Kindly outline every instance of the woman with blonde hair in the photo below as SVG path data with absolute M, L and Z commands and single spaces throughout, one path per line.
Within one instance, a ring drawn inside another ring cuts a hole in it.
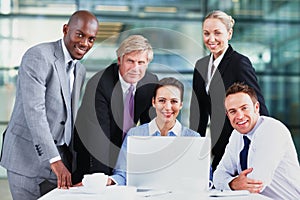
M 210 54 L 198 60 L 196 63 L 193 75 L 193 91 L 190 112 L 190 128 L 205 136 L 208 123 L 210 122 L 210 131 L 212 142 L 212 154 L 214 157 L 212 164 L 213 170 L 215 170 L 223 154 L 229 138 L 233 129 L 227 117 L 226 116 L 223 102 L 226 89 L 230 87 L 234 82 L 243 82 L 253 88 L 257 94 L 260 105 L 260 115 L 268 115 L 268 111 L 265 105 L 265 102 L 253 67 L 249 58 L 235 51 L 229 43 L 232 37 L 235 20 L 223 11 L 217 10 L 209 13 L 204 19 L 202 27 L 203 40 L 205 45 L 210 52 Z

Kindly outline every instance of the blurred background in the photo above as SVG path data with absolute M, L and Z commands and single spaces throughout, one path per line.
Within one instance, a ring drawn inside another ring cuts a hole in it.
M 234 49 L 248 56 L 254 65 L 259 81 L 270 115 L 282 121 L 290 130 L 299 154 L 300 154 L 300 6 L 300 0 L 148 0 L 13 0 L 0 0 L 0 117 L 0 133 L 4 131 L 10 118 L 15 98 L 15 86 L 19 65 L 23 54 L 30 47 L 41 42 L 53 41 L 62 38 L 62 28 L 72 13 L 79 9 L 86 9 L 92 12 L 98 17 L 100 24 L 97 41 L 93 49 L 82 61 L 87 68 L 87 80 L 96 72 L 106 67 L 116 59 L 116 50 L 120 42 L 130 34 L 141 34 L 148 38 L 154 49 L 154 59 L 148 69 L 157 74 L 160 78 L 166 76 L 174 76 L 183 81 L 186 87 L 184 107 L 181 113 L 180 118 L 184 125 L 188 126 L 189 107 L 191 91 L 192 73 L 196 60 L 208 54 L 207 50 L 203 44 L 201 27 L 203 19 L 209 11 L 220 9 L 232 16 L 236 20 L 233 37 L 230 43 Z M 0 177 L 6 178 L 5 170 L 0 167 Z M 2 143 L 2 136 L 1 134 L 0 147 Z

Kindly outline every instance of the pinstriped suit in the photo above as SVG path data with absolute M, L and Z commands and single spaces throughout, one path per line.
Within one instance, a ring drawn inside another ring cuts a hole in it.
M 39 44 L 29 49 L 24 55 L 18 73 L 16 100 L 11 118 L 6 131 L 3 145 L 1 161 L 0 164 L 9 171 L 28 177 L 46 177 L 51 173 L 49 160 L 60 155 L 55 143 L 64 136 L 64 125 L 67 119 L 67 110 L 71 103 L 69 98 L 67 98 L 68 92 L 68 86 L 65 60 L 61 44 L 62 40 L 53 42 Z M 77 61 L 76 67 L 72 98 L 72 109 L 73 117 L 75 120 L 80 95 L 80 91 L 85 79 L 85 67 Z

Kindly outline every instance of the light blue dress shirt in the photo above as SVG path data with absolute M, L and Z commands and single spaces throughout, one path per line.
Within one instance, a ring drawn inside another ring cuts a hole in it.
M 146 124 L 141 125 L 130 129 L 125 138 L 122 145 L 116 165 L 114 170 L 113 171 L 113 175 L 110 177 L 116 184 L 121 185 L 126 185 L 126 172 L 127 158 L 126 160 L 127 152 L 127 137 L 130 136 L 161 136 L 161 135 L 155 121 L 155 119 L 152 120 L 152 121 Z M 200 135 L 196 132 L 181 125 L 181 124 L 177 119 L 176 122 L 173 128 L 168 132 L 167 136 L 185 136 L 200 137 Z

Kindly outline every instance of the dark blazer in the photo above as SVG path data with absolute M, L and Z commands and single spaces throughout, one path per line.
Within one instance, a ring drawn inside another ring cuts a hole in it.
M 118 72 L 119 66 L 115 63 L 99 72 L 88 81 L 85 94 L 83 98 L 82 104 L 78 112 L 76 123 L 75 151 L 77 151 L 77 171 L 74 173 L 73 182 L 81 181 L 83 174 L 98 172 L 102 172 L 111 175 L 117 159 L 122 142 L 123 112 L 123 94 L 119 78 L 119 74 Z M 155 115 L 154 108 L 152 114 L 150 110 L 152 106 L 152 98 L 156 84 L 158 80 L 157 76 L 152 74 L 153 73 L 146 72 L 145 76 L 138 82 L 134 99 L 134 122 L 140 124 L 148 123 Z
M 233 129 L 225 113 L 224 103 L 225 93 L 228 88 L 235 82 L 243 82 L 254 88 L 257 94 L 260 105 L 260 115 L 268 115 L 268 111 L 266 107 L 264 99 L 259 86 L 255 71 L 249 59 L 243 55 L 233 50 L 233 49 L 229 44 L 229 47 L 225 53 L 218 67 L 218 69 L 214 75 L 210 84 L 208 95 L 206 91 L 206 85 L 208 68 L 210 57 L 209 55 L 197 61 L 195 67 L 193 77 L 193 91 L 190 110 L 190 128 L 198 132 L 203 136 L 205 136 L 209 117 L 210 115 L 211 124 L 210 129 L 212 140 L 212 154 L 214 155 L 214 159 L 212 163 L 213 171 L 215 169 L 223 155 L 230 136 Z

